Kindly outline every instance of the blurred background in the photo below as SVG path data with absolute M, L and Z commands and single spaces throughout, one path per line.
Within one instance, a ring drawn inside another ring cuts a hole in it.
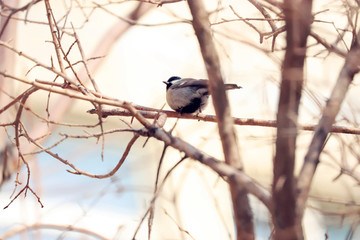
M 160 108 L 165 104 L 165 86 L 162 82 L 172 76 L 208 78 L 191 23 L 191 17 L 186 1 L 180 1 L 159 6 L 149 3 L 142 3 L 143 14 L 138 21 L 132 21 L 128 14 L 138 7 L 139 1 L 106 1 L 63 0 L 50 2 L 57 25 L 63 34 L 61 44 L 64 49 L 72 48 L 68 56 L 72 63 L 82 58 L 74 43 L 73 25 L 101 94 L 147 107 Z M 128 157 L 118 172 L 110 178 L 98 179 L 75 175 L 65 171 L 70 168 L 44 152 L 27 156 L 31 168 L 30 185 L 40 198 L 44 208 L 40 206 L 36 197 L 29 191 L 19 197 L 7 208 L 3 210 L 22 187 L 15 188 L 16 170 L 0 187 L 0 238 L 11 239 L 132 239 L 138 226 L 137 239 L 148 239 L 148 221 L 140 222 L 149 207 L 154 194 L 155 178 L 164 144 L 154 139 L 140 138 L 132 148 Z M 248 1 L 206 1 L 219 54 L 225 82 L 239 84 L 243 89 L 227 93 L 234 117 L 267 120 L 276 120 L 281 66 L 285 46 L 284 33 L 277 36 L 275 47 L 272 52 L 272 38 L 265 38 L 261 44 L 259 34 L 250 24 L 264 32 L 271 32 L 268 22 L 259 20 L 263 15 Z M 227 184 L 214 172 L 197 162 L 187 159 L 172 172 L 156 202 L 151 237 L 155 239 L 234 239 L 234 231 L 231 202 Z M 121 157 L 133 133 L 120 132 L 104 136 L 104 152 L 102 138 L 67 138 L 55 146 L 63 136 L 82 136 L 101 132 L 100 127 L 83 127 L 98 123 L 98 117 L 86 112 L 94 106 L 87 102 L 38 91 L 30 96 L 26 103 L 33 112 L 48 119 L 73 125 L 50 124 L 37 117 L 30 111 L 25 111 L 21 121 L 39 137 L 46 135 L 43 145 L 83 170 L 95 174 L 104 174 L 112 170 Z M 328 141 L 312 186 L 311 196 L 305 216 L 304 227 L 307 239 L 325 239 L 325 233 L 332 239 L 356 239 L 360 237 L 359 222 L 359 168 L 359 143 L 357 135 L 333 134 Z M 58 68 L 44 1 L 2 1 L 16 9 L 31 2 L 35 3 L 25 11 L 18 11 L 9 22 L 1 40 L 48 66 Z M 300 124 L 316 124 L 344 61 L 339 55 L 327 52 L 310 37 L 310 46 L 306 63 L 306 81 L 300 111 Z M 246 174 L 265 187 L 271 188 L 276 129 L 256 126 L 235 126 Z M 223 157 L 216 124 L 181 119 L 172 133 L 218 159 Z M 313 11 L 316 15 L 313 30 L 331 43 L 339 37 L 339 30 L 347 27 L 347 6 L 345 1 L 315 1 Z M 0 56 L 1 70 L 31 81 L 38 80 L 54 81 L 54 74 L 23 57 L 7 51 Z M 358 127 L 360 104 L 358 100 L 359 80 L 357 76 L 338 117 L 337 125 Z M 265 207 L 256 199 L 251 197 L 255 220 L 257 239 L 268 239 L 271 234 L 270 217 Z M 312 136 L 311 132 L 299 131 L 297 151 L 297 172 L 300 167 Z M 183 156 L 177 151 L 168 148 L 160 173 L 160 181 Z M 6 77 L 0 95 L 17 96 L 29 87 Z M 131 118 L 113 116 L 104 119 L 104 130 L 127 128 Z M 2 149 L 14 136 L 14 127 L 2 127 Z M 15 119 L 16 107 L 0 114 L 2 124 Z M 19 180 L 25 185 L 28 170 L 23 166 L 19 173 Z M 9 13 L 2 5 L 1 22 L 3 27 Z M 339 47 L 345 51 L 351 38 L 344 34 L 344 44 Z M 176 120 L 168 119 L 164 128 L 170 131 Z M 214 114 L 211 103 L 204 113 Z M 342 169 L 352 170 L 351 174 L 340 174 Z M 82 64 L 76 64 L 76 71 L 83 71 Z M 280 27 L 285 23 L 280 20 L 275 23 Z M 7 103 L 3 96 L 0 108 Z M 141 127 L 134 121 L 133 127 Z M 36 130 L 45 129 L 46 134 Z M 29 153 L 40 150 L 32 149 Z

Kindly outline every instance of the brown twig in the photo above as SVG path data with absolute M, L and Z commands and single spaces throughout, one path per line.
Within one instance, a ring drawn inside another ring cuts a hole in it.
M 73 25 L 74 24 L 71 24 L 73 31 L 74 36 L 76 44 L 77 44 L 81 57 L 82 60 L 80 61 L 84 64 L 83 65 L 88 77 L 90 80 L 93 86 L 95 91 L 99 93 L 100 93 L 100 90 L 96 82 L 92 76 L 90 70 L 88 66 L 88 61 L 85 57 L 85 55 L 79 38 L 77 34 Z
M 346 57 L 347 53 L 343 51 L 337 47 L 333 44 L 331 44 L 327 43 L 325 39 L 324 39 L 319 35 L 316 32 L 312 31 L 310 32 L 310 36 L 314 38 L 317 42 L 324 46 L 329 52 L 333 52 L 342 57 Z
M 36 59 L 25 53 L 16 49 L 7 43 L 0 41 L 0 46 L 2 46 L 12 51 L 20 56 L 22 56 L 38 65 L 39 66 L 52 72 L 58 76 L 59 76 L 68 82 L 72 83 L 74 86 L 78 86 L 78 84 L 76 83 L 70 78 L 65 74 L 60 71 L 59 71 L 52 66 L 48 66 L 40 62 Z
M 23 156 L 30 155 L 35 155 L 43 152 L 48 151 L 53 148 L 57 146 L 61 143 L 67 139 L 67 137 L 65 136 L 63 137 L 52 145 L 48 147 L 43 150 L 33 151 L 35 152 L 24 153 Z M 34 141 L 37 141 L 37 139 L 34 139 Z M 50 135 L 49 133 L 48 135 Z
M 154 194 L 156 194 L 158 188 L 158 184 L 159 180 L 161 167 L 164 159 L 167 147 L 168 146 L 164 145 L 162 153 L 160 157 L 160 158 L 156 174 L 155 184 L 154 189 Z M 155 198 L 154 200 L 154 204 L 152 204 L 152 205 L 149 212 L 148 225 L 148 239 L 150 239 L 153 222 L 155 211 Z
M 110 177 L 114 175 L 122 165 L 129 153 L 131 148 L 140 135 L 136 133 L 135 133 L 133 137 L 129 142 L 121 158 L 116 166 L 109 173 L 100 175 L 98 174 L 92 174 L 85 171 L 82 171 L 69 161 L 62 158 L 56 153 L 54 153 L 49 150 L 51 148 L 46 148 L 36 141 L 29 136 L 28 132 L 24 128 L 24 134 L 27 139 L 36 146 L 41 149 L 41 151 L 46 153 L 65 164 L 72 168 L 75 171 L 67 170 L 67 171 L 74 174 L 80 175 L 84 175 L 88 177 L 101 179 Z
M 163 181 L 161 183 L 154 194 L 153 193 L 152 199 L 148 208 L 145 212 L 140 221 L 136 229 L 132 238 L 134 240 L 136 239 L 136 236 L 142 224 L 145 220 L 146 217 L 151 211 L 152 210 L 156 200 L 160 194 L 164 185 L 165 185 L 166 181 L 171 174 L 187 157 L 186 156 L 182 158 L 167 172 L 167 173 L 164 177 Z M 151 235 L 147 236 L 150 237 L 150 236 Z
M 42 209 L 44 206 L 41 201 L 40 198 L 32 188 L 27 184 L 25 185 L 27 186 L 25 186 L 20 190 L 18 194 L 14 196 L 11 200 L 3 209 L 5 209 L 9 207 L 24 191 L 25 197 L 26 197 L 27 190 L 30 190 L 37 199 Z
M 268 22 L 272 30 L 272 36 L 273 38 L 272 43 L 272 47 L 271 48 L 273 52 L 275 48 L 275 46 L 276 38 L 281 31 L 277 31 L 279 30 L 276 25 L 274 21 L 272 20 L 268 20 Z M 266 19 L 271 19 L 271 17 L 270 15 L 264 7 L 258 1 L 254 0 L 247 0 L 255 6 Z
M 108 178 L 114 175 L 120 168 L 126 159 L 133 145 L 138 138 L 139 136 L 138 134 L 134 134 L 134 135 L 132 138 L 129 142 L 121 158 L 115 167 L 109 172 L 105 174 L 100 175 L 98 174 L 91 174 L 85 171 L 82 171 L 78 169 L 75 171 L 67 170 L 68 172 L 79 175 L 84 175 L 92 178 L 96 178 L 101 179 Z
M 33 88 L 34 87 L 30 87 L 30 88 L 26 90 L 22 93 L 20 94 L 5 106 L 4 107 L 0 109 L 0 114 L 1 114 L 9 108 L 14 105 L 18 103 L 24 96 L 24 95 L 28 94 L 29 90 Z M 1 92 L 3 90 L 1 89 L 0 89 Z
M 1 12 L 6 12 L 10 11 L 10 13 L 5 15 L 4 14 L 0 15 L 5 17 L 0 20 L 6 20 L 4 22 L 2 21 L 1 21 L 0 38 L 1 39 L 10 21 L 16 13 L 23 11 L 28 11 L 32 6 L 41 1 L 42 0 L 34 0 L 27 3 L 27 4 L 23 6 L 18 8 L 14 8 L 9 6 L 2 1 L 0 1 L 1 5 Z M 6 19 L 5 18 L 6 16 Z
M 184 233 L 193 240 L 195 240 L 195 238 L 190 234 L 191 233 L 179 225 L 179 223 L 164 209 L 165 216 L 166 214 L 174 224 L 178 227 L 179 231 Z
M 66 74 L 65 69 L 63 64 L 61 55 L 60 50 L 60 43 L 58 38 L 56 35 L 57 31 L 55 29 L 52 10 L 50 5 L 49 0 L 45 0 L 44 2 L 45 4 L 47 15 L 50 31 L 52 37 L 55 50 L 58 62 L 60 69 L 63 74 Z
M 27 191 L 28 190 L 30 190 L 37 198 L 42 208 L 43 206 L 37 194 L 33 191 L 29 185 L 30 181 L 30 167 L 26 160 L 25 159 L 22 153 L 20 145 L 20 136 L 21 128 L 24 132 L 26 130 L 25 129 L 21 122 L 22 113 L 24 108 L 25 103 L 30 95 L 38 89 L 34 87 L 31 87 L 24 93 L 22 98 L 21 99 L 20 103 L 21 103 L 16 115 L 15 119 L 13 123 L 15 131 L 15 144 L 18 152 L 17 173 L 15 182 L 15 186 L 13 192 L 11 196 L 13 196 L 16 191 L 18 185 L 21 184 L 19 180 L 21 162 L 26 165 L 27 173 L 27 178 L 25 186 L 20 190 L 18 194 L 13 197 L 9 204 L 4 207 L 5 210 L 13 201 L 19 197 L 23 191 L 26 197 Z

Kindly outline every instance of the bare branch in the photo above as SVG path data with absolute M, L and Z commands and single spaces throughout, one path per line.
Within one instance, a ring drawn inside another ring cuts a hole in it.
M 256 7 L 261 13 L 264 17 L 266 19 L 271 19 L 271 17 L 269 13 L 266 10 L 258 1 L 254 0 L 247 0 Z M 268 22 L 271 28 L 273 33 L 276 33 L 278 29 L 274 21 L 270 20 L 268 20 Z M 274 51 L 276 38 L 278 34 L 273 34 L 272 49 L 272 51 Z
M 166 114 L 168 118 L 173 118 L 190 119 L 207 122 L 217 122 L 216 115 L 194 114 L 181 114 L 180 118 L 178 113 L 174 111 L 170 111 L 158 109 L 154 109 L 153 111 L 147 110 L 139 111 L 144 118 L 153 119 L 157 117 L 159 112 Z M 274 120 L 266 120 L 250 118 L 238 118 L 234 117 L 233 120 L 235 125 L 244 126 L 248 126 L 269 127 L 274 128 L 277 126 L 277 122 Z M 112 109 L 102 109 L 101 112 L 103 118 L 110 116 L 121 116 L 132 117 L 132 114 L 128 111 L 117 108 Z M 356 135 L 360 135 L 360 128 L 356 128 L 341 126 L 337 126 L 333 125 L 330 132 L 335 133 L 349 134 Z M 306 124 L 298 125 L 298 130 L 309 131 L 314 131 L 317 125 Z M 88 113 L 93 114 L 97 114 L 95 109 L 88 110 Z M 134 108 L 138 109 L 139 105 Z
M 215 109 L 220 137 L 225 158 L 225 162 L 236 169 L 242 170 L 243 168 L 236 135 L 234 129 L 229 102 L 225 90 L 225 86 L 221 74 L 221 70 L 220 63 L 215 46 L 213 42 L 209 19 L 202 0 L 189 0 L 188 3 L 193 19 L 193 25 L 200 47 L 202 55 L 209 79 L 209 87 L 212 97 L 212 101 Z M 235 184 L 230 181 L 230 191 L 231 193 L 236 226 L 237 239 L 255 239 L 254 233 L 253 217 L 247 194 L 247 192 L 242 185 Z
M 310 34 L 310 36 L 314 38 L 316 40 L 322 45 L 330 52 L 333 52 L 337 54 L 342 57 L 346 57 L 346 53 L 339 49 L 339 48 L 332 44 L 327 43 L 325 39 L 324 39 L 316 33 L 313 31 L 311 31 Z
M 287 0 L 284 3 L 284 9 L 286 24 L 286 52 L 282 67 L 282 79 L 280 89 L 280 96 L 278 105 L 276 151 L 274 162 L 274 173 L 272 189 L 274 205 L 273 219 L 274 227 L 274 239 L 303 239 L 303 234 L 301 222 L 302 218 L 297 218 L 296 211 L 296 195 L 294 171 L 297 133 L 298 123 L 298 113 L 304 78 L 304 63 L 306 55 L 306 48 L 307 38 L 310 32 L 310 25 L 312 21 L 311 8 L 312 10 L 312 0 L 295 1 Z
M 129 142 L 121 158 L 117 164 L 109 173 L 100 175 L 98 174 L 91 174 L 87 172 L 77 169 L 76 171 L 67 170 L 68 172 L 79 175 L 84 175 L 89 177 L 101 179 L 110 177 L 114 175 L 120 168 L 126 159 L 129 153 L 131 148 L 140 135 L 136 134 L 135 134 L 131 140 Z
M 309 192 L 312 180 L 319 162 L 319 157 L 322 151 L 325 142 L 337 115 L 351 83 L 355 75 L 359 72 L 360 54 L 360 45 L 359 41 L 360 37 L 360 32 L 359 32 L 355 41 L 352 45 L 350 51 L 347 56 L 343 67 L 338 77 L 337 81 L 327 102 L 326 106 L 323 111 L 322 116 L 317 127 L 304 160 L 304 164 L 299 175 L 298 188 L 299 196 L 297 210 L 299 215 L 302 217 Z
M 156 200 L 160 194 L 165 183 L 168 178 L 171 174 L 186 158 L 187 157 L 183 157 L 170 169 L 164 177 L 164 178 L 159 187 L 158 187 L 153 195 L 152 199 L 148 208 L 141 219 L 136 229 L 132 238 L 134 240 L 136 239 L 136 236 L 140 228 L 146 217 L 152 210 Z M 149 230 L 149 234 L 148 238 L 150 239 L 150 228 Z

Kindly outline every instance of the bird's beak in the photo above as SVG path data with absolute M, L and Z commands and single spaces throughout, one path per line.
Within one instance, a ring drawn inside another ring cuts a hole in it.
M 162 82 L 167 85 L 167 82 L 165 81 Z

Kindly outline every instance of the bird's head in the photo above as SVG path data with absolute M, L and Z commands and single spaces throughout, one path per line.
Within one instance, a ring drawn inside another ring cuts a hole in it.
M 170 77 L 167 81 L 163 81 L 164 84 L 166 84 L 166 89 L 168 89 L 173 83 L 173 81 L 179 80 L 182 78 L 177 76 L 174 76 Z

